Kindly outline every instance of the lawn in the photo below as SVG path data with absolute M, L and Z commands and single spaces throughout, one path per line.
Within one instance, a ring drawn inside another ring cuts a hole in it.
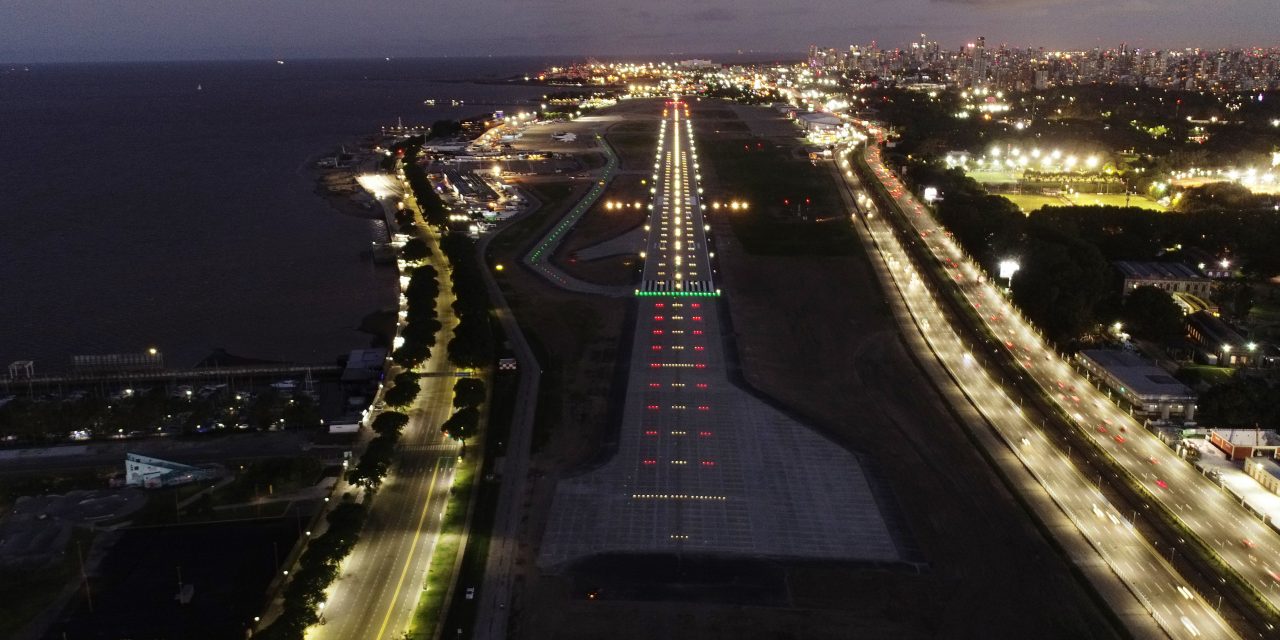
M 1071 203 L 1062 197 L 1025 194 L 1000 194 L 1020 208 L 1024 214 L 1029 214 L 1038 209 L 1045 206 L 1064 206 Z
M 1143 196 L 1134 195 L 1129 197 L 1127 203 L 1125 194 L 1073 194 L 1061 196 L 1049 196 L 1034 194 L 1000 194 L 1018 206 L 1025 214 L 1029 214 L 1045 206 L 1068 206 L 1072 205 L 1087 206 L 1098 206 L 1137 207 L 1164 212 L 1166 208 L 1158 203 Z
M 1123 194 L 1076 194 L 1066 196 L 1074 205 L 1097 206 L 1137 207 L 1165 212 L 1166 208 L 1158 203 L 1143 196 L 1135 195 L 1127 197 Z
M 458 466 L 454 477 L 452 493 L 447 502 L 439 536 L 431 557 L 425 584 L 405 637 L 417 640 L 424 640 L 432 637 L 441 618 L 445 596 L 454 577 L 454 566 L 461 550 L 462 536 L 471 494 L 474 489 L 477 463 L 474 457 L 469 455 Z
M 752 204 L 750 210 L 727 213 L 733 231 L 748 253 L 760 255 L 847 255 L 857 250 L 856 237 L 827 167 L 793 157 L 790 148 L 767 142 L 745 149 L 742 141 L 713 137 L 702 142 L 701 149 L 716 174 L 707 201 L 742 199 Z M 710 215 L 727 215 L 711 210 Z
M 1229 367 L 1223 367 L 1195 364 L 1181 366 L 1175 377 L 1186 383 L 1193 385 L 1203 382 L 1212 385 L 1218 385 L 1229 381 L 1236 371 Z

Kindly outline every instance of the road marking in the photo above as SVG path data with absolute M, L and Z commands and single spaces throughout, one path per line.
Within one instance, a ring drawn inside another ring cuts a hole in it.
M 430 482 L 427 496 L 414 533 L 414 540 L 398 581 L 392 598 L 375 640 L 381 640 L 386 630 L 391 615 L 395 607 L 405 579 L 418 545 L 418 539 L 429 508 L 439 470 L 445 458 L 441 457 L 437 459 Z

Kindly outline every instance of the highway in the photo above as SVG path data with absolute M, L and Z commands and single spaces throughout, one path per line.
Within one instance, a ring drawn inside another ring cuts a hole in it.
M 398 456 L 373 501 L 358 543 L 340 567 L 339 577 L 329 589 L 327 601 L 321 611 L 323 623 L 308 629 L 308 640 L 397 640 L 407 630 L 421 594 L 452 483 L 459 446 L 441 434 L 439 428 L 452 412 L 453 375 L 426 375 L 419 380 L 423 389 L 409 412 L 410 420 L 398 445 Z M 443 326 L 431 358 L 417 370 L 427 374 L 447 374 L 453 371 L 444 350 L 456 321 L 452 308 L 453 298 L 448 280 L 448 266 L 438 246 L 434 246 L 430 261 L 440 275 L 440 294 L 437 300 L 437 314 Z
M 946 270 L 968 303 L 980 314 L 988 330 L 1001 341 L 1001 345 L 1089 438 L 1143 486 L 1149 496 L 1208 546 L 1232 570 L 1247 582 L 1274 609 L 1280 610 L 1280 535 L 1253 515 L 1235 499 L 1204 476 L 1114 403 L 1057 353 L 1015 309 L 988 276 L 967 256 L 932 216 L 881 163 L 878 148 L 872 145 L 865 154 L 869 165 L 904 212 L 911 225 Z
M 1049 435 L 1026 418 L 1017 400 L 976 360 L 916 270 L 888 220 L 878 212 L 845 161 L 842 168 L 861 210 L 860 222 L 893 281 L 886 288 L 889 294 L 901 296 L 916 328 L 908 333 L 909 342 L 923 342 L 971 403 L 1003 439 L 1004 444 L 1031 473 L 1062 512 L 1166 635 L 1173 638 L 1237 637 L 1207 601 L 1190 589 L 1162 555 L 1135 532 L 1126 515 L 1119 512 L 1102 494 L 1093 479 L 1086 477 L 1050 440 Z M 1123 619 L 1131 614 L 1121 601 L 1110 603 Z M 993 458 L 1003 452 L 993 451 Z

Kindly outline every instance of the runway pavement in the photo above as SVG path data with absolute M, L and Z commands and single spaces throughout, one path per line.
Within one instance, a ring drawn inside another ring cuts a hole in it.
M 558 482 L 538 564 L 556 571 L 591 555 L 611 553 L 660 553 L 782 558 L 823 558 L 896 562 L 902 559 L 857 457 L 731 383 L 726 366 L 727 336 L 723 335 L 719 315 L 723 310 L 713 275 L 712 253 L 700 195 L 699 163 L 685 102 L 667 101 L 655 162 L 652 212 L 647 226 L 644 276 L 635 293 L 639 305 L 617 453 L 602 468 Z

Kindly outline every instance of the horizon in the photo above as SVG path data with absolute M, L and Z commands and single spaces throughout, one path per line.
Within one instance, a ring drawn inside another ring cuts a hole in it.
M 613 2 L 579 3 L 572 0 L 531 0 L 517 11 L 491 0 L 477 0 L 464 6 L 429 7 L 414 3 L 276 1 L 268 4 L 234 0 L 214 4 L 158 5 L 142 0 L 121 0 L 108 4 L 85 0 L 0 0 L 0 60 L 30 63 L 65 62 L 141 62 L 412 57 L 483 57 L 495 51 L 545 57 L 694 55 L 703 51 L 804 52 L 810 44 L 838 46 L 876 41 L 900 47 L 924 33 L 947 49 L 955 49 L 984 35 L 989 42 L 1066 51 L 1116 47 L 1122 42 L 1141 49 L 1220 48 L 1273 47 L 1280 43 L 1270 29 L 1277 17 L 1273 0 L 1150 0 L 1081 0 L 1067 4 L 1054 0 L 905 0 L 895 3 L 812 0 L 801 7 L 751 0 L 730 4 L 658 0 L 641 6 Z
M 278 62 L 375 61 L 488 60 L 596 59 L 605 62 L 641 60 L 646 61 L 668 59 L 707 59 L 713 62 L 730 62 L 733 57 L 751 57 L 747 64 L 760 63 L 771 57 L 778 62 L 803 62 L 811 43 L 820 49 L 875 45 L 881 51 L 910 50 L 902 43 L 886 44 L 874 40 L 839 44 L 813 42 L 793 50 L 775 50 L 675 51 L 640 53 L 536 53 L 501 55 L 466 53 L 435 55 L 357 55 L 349 56 L 322 54 L 286 56 L 196 57 L 192 56 L 91 59 L 0 59 L 0 66 L 12 67 L 18 65 L 134 64 L 163 63 Z M 1268 51 L 1280 49 L 1280 42 L 1271 44 L 1205 45 L 1192 44 L 1156 46 L 1133 45 L 1129 49 L 1137 51 L 1178 51 L 1197 50 L 1202 52 L 1259 50 Z M 1033 44 L 1014 44 L 988 38 L 988 50 L 1003 47 L 1019 50 L 1040 49 L 1050 52 L 1077 52 L 1114 50 L 1129 43 L 1123 42 L 1085 47 L 1050 47 Z M 972 43 L 949 47 L 939 42 L 942 51 L 957 51 Z

